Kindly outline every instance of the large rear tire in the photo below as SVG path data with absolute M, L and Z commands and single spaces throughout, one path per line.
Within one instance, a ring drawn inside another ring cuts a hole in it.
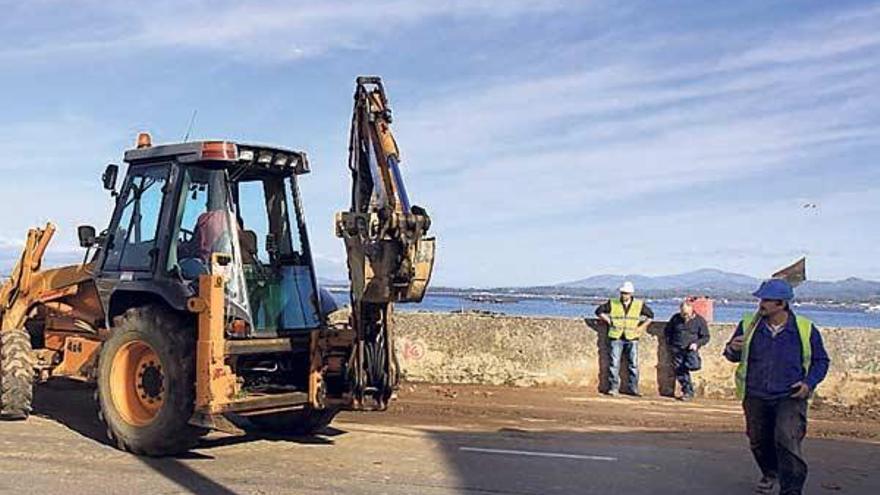
M 96 399 L 99 410 L 99 418 L 106 424 L 108 437 L 122 450 L 149 456 L 164 456 L 182 453 L 195 446 L 204 429 L 187 424 L 193 412 L 195 390 L 194 361 L 194 329 L 171 311 L 160 306 L 145 306 L 130 309 L 116 319 L 111 337 L 103 344 L 100 357 Z
M 0 332 L 0 419 L 7 420 L 22 420 L 28 417 L 32 409 L 34 374 L 34 367 L 35 361 L 32 351 L 30 336 L 25 330 L 15 329 Z
M 307 407 L 299 410 L 252 416 L 248 418 L 256 427 L 264 431 L 275 433 L 303 436 L 319 433 L 327 427 L 338 413 L 340 408 L 328 408 L 320 410 Z

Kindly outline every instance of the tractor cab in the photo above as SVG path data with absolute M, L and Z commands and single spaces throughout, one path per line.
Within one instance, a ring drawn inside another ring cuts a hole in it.
M 110 165 L 104 175 L 105 187 L 114 191 L 118 199 L 109 228 L 100 241 L 102 245 L 94 260 L 106 292 L 151 290 L 173 307 L 184 309 L 188 299 L 197 293 L 199 276 L 219 272 L 225 277 L 226 337 L 233 339 L 285 336 L 318 328 L 324 321 L 296 177 L 309 171 L 306 154 L 296 151 L 222 141 L 211 141 L 152 146 L 148 134 L 140 135 L 137 148 L 124 153 L 129 169 L 117 195 L 115 185 L 118 167 Z

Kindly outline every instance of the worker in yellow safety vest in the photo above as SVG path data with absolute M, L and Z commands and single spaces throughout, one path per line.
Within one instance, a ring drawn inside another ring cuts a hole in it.
M 794 314 L 788 305 L 794 296 L 793 287 L 784 279 L 771 279 L 763 283 L 753 295 L 760 299 L 758 313 L 745 315 L 724 350 L 724 355 L 728 360 L 738 363 L 734 377 L 738 399 L 742 399 L 746 422 L 746 427 L 751 449 L 762 475 L 755 489 L 757 493 L 773 493 L 778 484 L 780 495 L 801 494 L 807 475 L 807 466 L 800 447 L 807 428 L 808 397 L 825 377 L 830 363 L 819 332 L 810 320 Z
M 641 396 L 639 390 L 638 345 L 639 339 L 650 324 L 654 316 L 653 312 L 642 300 L 634 298 L 634 285 L 629 281 L 625 281 L 619 290 L 619 297 L 615 299 L 610 299 L 596 309 L 595 313 L 608 327 L 608 336 L 610 348 L 610 357 L 608 367 L 609 387 L 605 394 L 613 396 L 618 396 L 620 388 L 620 368 L 622 355 L 626 355 L 628 363 L 628 394 L 635 396 Z

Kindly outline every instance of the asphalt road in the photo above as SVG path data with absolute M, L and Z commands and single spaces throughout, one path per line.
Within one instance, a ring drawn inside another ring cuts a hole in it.
M 154 459 L 127 455 L 105 444 L 102 428 L 94 417 L 88 390 L 75 386 L 38 389 L 37 414 L 26 422 L 0 423 L 0 494 L 118 494 L 122 493 L 271 494 L 281 493 L 496 494 L 617 493 L 627 494 L 750 493 L 757 474 L 743 436 L 731 418 L 731 428 L 711 426 L 695 428 L 670 423 L 659 431 L 571 419 L 571 413 L 548 405 L 549 414 L 531 398 L 519 413 L 487 417 L 456 405 L 449 394 L 413 393 L 412 407 L 407 408 L 406 393 L 392 413 L 344 414 L 320 437 L 282 438 L 253 434 L 243 437 L 212 435 L 190 454 L 176 458 Z M 805 444 L 811 471 L 807 493 L 880 494 L 880 444 L 873 441 L 810 437 Z M 573 402 L 571 411 L 608 410 L 632 403 L 593 398 Z M 640 412 L 663 414 L 678 406 L 672 402 L 648 401 L 637 404 Z M 713 404 L 703 407 L 711 417 L 734 417 L 737 406 Z M 507 399 L 492 400 L 508 411 L 512 409 Z M 441 411 L 442 421 L 425 410 Z

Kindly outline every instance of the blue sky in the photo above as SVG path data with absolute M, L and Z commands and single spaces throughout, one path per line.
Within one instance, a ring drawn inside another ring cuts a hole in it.
M 0 140 L 4 213 L 0 215 L 0 262 L 15 257 L 28 227 L 51 219 L 60 226 L 49 260 L 68 260 L 81 256 L 74 239 L 76 224 L 106 225 L 111 204 L 98 179 L 106 163 L 119 161 L 140 130 L 150 130 L 158 143 L 181 140 L 193 109 L 198 111 L 193 136 L 273 143 L 308 151 L 314 172 L 301 182 L 318 270 L 327 278 L 344 277 L 344 251 L 332 232 L 333 213 L 347 206 L 349 184 L 345 164 L 353 80 L 357 74 L 381 74 L 389 91 L 411 199 L 429 209 L 439 241 L 436 284 L 467 286 L 528 285 L 560 282 L 602 273 L 667 274 L 708 266 L 761 276 L 807 253 L 811 279 L 880 278 L 878 219 L 880 199 L 880 3 L 836 1 L 766 2 L 440 1 L 200 2 L 0 1 Z

